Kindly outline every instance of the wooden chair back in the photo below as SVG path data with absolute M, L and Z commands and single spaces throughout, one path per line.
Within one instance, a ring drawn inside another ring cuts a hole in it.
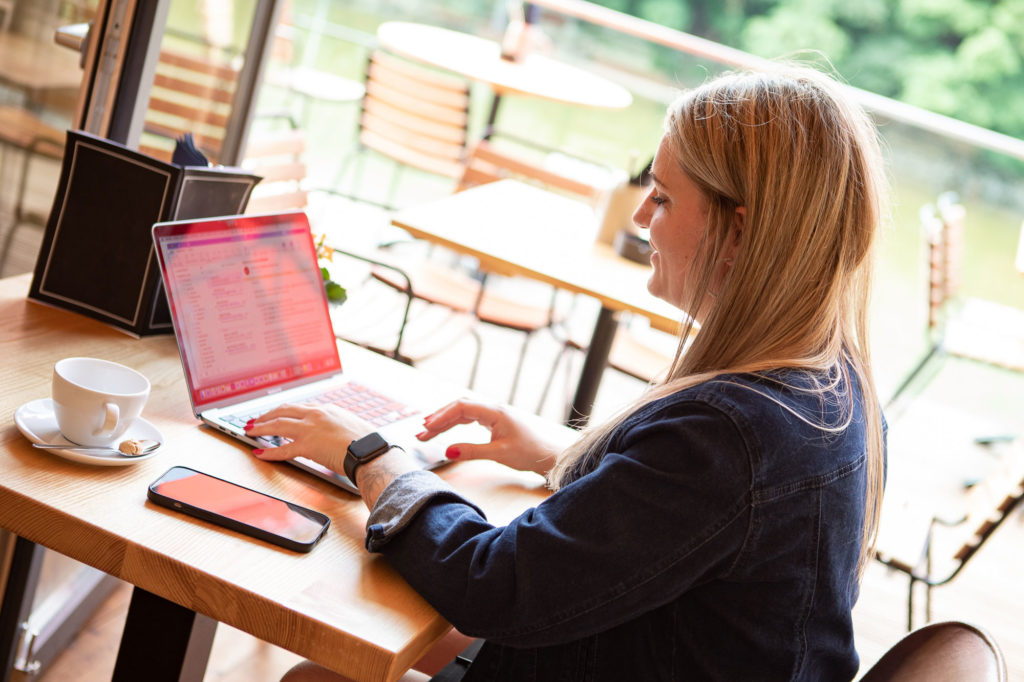
M 48 219 L 52 196 L 38 196 L 30 190 L 30 176 L 33 159 L 44 158 L 59 162 L 63 156 L 65 133 L 48 124 L 33 113 L 19 107 L 0 105 L 0 154 L 9 146 L 24 151 L 14 199 L 13 217 L 10 223 L 0 223 L 0 234 L 5 235 L 0 246 L 0 273 L 4 269 L 16 234 L 22 226 L 27 224 L 43 227 Z
M 163 48 L 159 57 L 139 150 L 158 158 L 169 161 L 174 148 L 175 140 L 187 132 L 193 133 L 196 145 L 213 163 L 218 163 L 238 79 L 239 70 L 227 62 L 219 62 L 211 57 L 200 57 L 171 48 Z
M 381 51 L 375 51 L 370 56 L 367 69 L 366 88 L 360 120 L 359 140 L 362 145 L 403 164 L 443 176 L 458 178 L 461 174 L 467 139 L 468 113 L 470 97 L 468 83 L 462 79 L 425 68 Z
M 940 195 L 936 204 L 927 204 L 921 208 L 920 217 L 927 250 L 928 284 L 928 330 L 939 334 L 949 305 L 959 293 L 962 262 L 965 217 L 967 213 L 954 192 L 947 192 Z
M 556 171 L 548 169 L 519 156 L 498 148 L 489 140 L 481 140 L 474 145 L 467 156 L 464 169 L 457 187 L 457 191 L 507 178 L 514 178 L 540 185 L 552 190 L 567 194 L 595 206 L 605 194 L 605 189 Z
M 289 128 L 265 132 L 261 131 L 250 136 L 242 164 L 244 168 L 262 177 L 261 182 L 255 187 L 247 205 L 246 213 L 253 214 L 275 212 L 293 209 L 305 209 L 308 203 L 308 193 L 303 184 L 307 174 L 305 155 L 307 144 L 305 132 L 289 120 Z
M 909 580 L 907 611 L 908 631 L 912 628 L 915 616 L 914 589 L 918 582 L 926 587 L 926 618 L 930 618 L 930 589 L 952 581 L 1005 520 L 1011 516 L 1024 498 L 1024 443 L 1018 440 L 1003 444 L 1002 451 L 992 451 L 992 465 L 984 477 L 965 489 L 959 504 L 922 500 L 917 489 L 902 493 L 899 487 L 888 490 L 876 547 L 876 560 L 907 575 Z
M 1024 310 L 1016 306 L 961 294 L 960 289 L 965 230 L 966 211 L 954 192 L 947 192 L 939 196 L 932 216 L 926 216 L 924 224 L 928 238 L 929 260 L 929 305 L 928 326 L 932 343 L 940 347 L 946 354 L 1006 368 L 1018 372 L 1024 372 Z
M 987 632 L 973 625 L 956 621 L 948 621 L 927 625 L 907 635 L 882 656 L 862 678 L 861 682 L 1004 682 L 1007 678 L 1006 664 L 999 646 Z

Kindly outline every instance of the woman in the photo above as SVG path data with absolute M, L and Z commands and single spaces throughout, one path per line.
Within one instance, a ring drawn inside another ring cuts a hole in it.
M 868 293 L 873 247 L 883 213 L 884 183 L 875 129 L 831 80 L 813 71 L 794 67 L 773 72 L 729 74 L 684 94 L 671 105 L 652 168 L 653 188 L 633 216 L 637 226 L 649 229 L 653 253 L 649 291 L 690 313 L 679 339 L 688 339 L 695 321 L 700 329 L 683 352 L 682 341 L 666 380 L 651 386 L 639 400 L 559 454 L 500 409 L 462 401 L 443 407 L 426 419 L 422 440 L 473 420 L 491 428 L 490 444 L 452 446 L 449 458 L 486 458 L 546 474 L 555 493 L 502 529 L 490 526 L 474 506 L 395 447 L 355 468 L 356 481 L 369 508 L 367 548 L 385 555 L 412 585 L 462 633 L 485 640 L 463 680 L 852 679 L 858 669 L 850 615 L 877 526 L 884 466 L 884 431 L 870 370 L 867 333 Z M 339 469 L 348 444 L 372 428 L 340 411 L 296 406 L 279 408 L 253 424 L 250 434 L 282 434 L 295 442 L 255 454 L 274 461 L 302 454 Z

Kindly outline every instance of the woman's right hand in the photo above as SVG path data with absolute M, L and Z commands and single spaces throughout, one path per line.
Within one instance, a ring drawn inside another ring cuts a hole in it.
M 490 431 L 490 442 L 483 444 L 459 443 L 451 445 L 446 451 L 446 457 L 451 460 L 489 459 L 521 471 L 531 471 L 545 475 L 554 464 L 560 451 L 557 446 L 542 439 L 502 407 L 489 405 L 464 399 L 459 399 L 442 407 L 425 418 L 425 430 L 416 436 L 424 442 L 459 424 L 479 423 Z

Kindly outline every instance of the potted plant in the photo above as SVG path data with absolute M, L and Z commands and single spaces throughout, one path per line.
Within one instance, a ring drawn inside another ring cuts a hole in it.
M 321 275 L 323 279 L 328 300 L 331 304 L 340 305 L 346 301 L 347 297 L 347 290 L 332 278 L 327 264 L 333 261 L 334 249 L 326 244 L 326 234 L 320 234 L 316 240 L 316 254 L 320 267 Z

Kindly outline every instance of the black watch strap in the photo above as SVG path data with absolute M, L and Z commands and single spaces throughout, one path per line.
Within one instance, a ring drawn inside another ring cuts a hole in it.
M 355 485 L 355 473 L 359 466 L 387 452 L 392 446 L 378 432 L 373 432 L 361 438 L 353 441 L 348 447 L 343 466 L 344 472 L 351 482 Z

